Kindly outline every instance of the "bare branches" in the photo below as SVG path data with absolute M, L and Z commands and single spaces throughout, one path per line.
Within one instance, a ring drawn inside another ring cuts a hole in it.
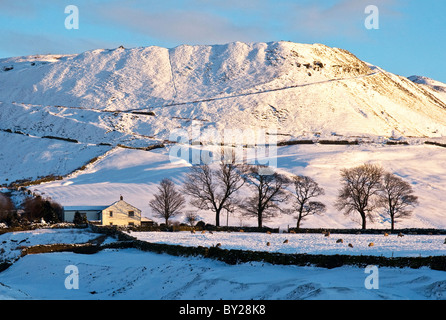
M 381 181 L 384 171 L 380 166 L 369 164 L 364 164 L 354 168 L 341 170 L 341 178 L 342 188 L 340 189 L 337 201 L 335 205 L 338 210 L 343 210 L 347 215 L 357 211 L 360 215 L 362 220 L 362 229 L 366 229 L 366 220 L 367 218 L 371 219 L 373 210 L 378 206 L 374 198 L 381 191 Z
M 199 218 L 196 212 L 192 211 L 187 211 L 185 217 L 185 221 L 190 224 L 191 227 L 194 227 L 195 224 Z
M 166 226 L 168 224 L 168 220 L 173 217 L 179 214 L 185 203 L 185 199 L 180 192 L 177 191 L 173 182 L 169 179 L 165 178 L 161 182 L 158 188 L 158 193 L 154 197 L 149 203 L 149 205 L 158 217 L 165 219 Z
M 379 166 L 375 165 L 365 164 L 354 168 L 341 170 L 341 174 L 343 186 L 340 190 L 336 206 L 338 209 L 343 210 L 347 214 L 354 212 L 358 212 L 362 219 L 362 228 L 365 229 L 366 223 L 366 218 L 372 218 L 373 211 L 380 208 L 384 208 L 385 212 L 391 217 L 391 230 L 394 230 L 395 219 L 409 216 L 411 213 L 410 207 L 414 207 L 418 202 L 417 197 L 413 195 L 413 190 L 410 184 L 392 173 L 386 172 Z
M 394 231 L 394 224 L 396 219 L 410 216 L 412 212 L 410 208 L 418 204 L 418 198 L 413 195 L 413 190 L 410 184 L 399 177 L 391 173 L 384 173 L 380 196 L 379 197 L 379 203 L 384 209 L 391 219 L 391 230 Z
M 277 173 L 267 174 L 262 174 L 266 171 L 264 166 L 249 166 L 246 171 L 243 177 L 248 184 L 254 191 L 254 195 L 248 199 L 246 203 L 242 204 L 241 207 L 247 215 L 257 216 L 259 229 L 263 226 L 263 220 L 273 216 L 280 210 L 278 203 L 285 201 L 287 197 L 284 191 L 284 187 L 289 181 L 283 176 Z
M 183 186 L 184 193 L 192 197 L 191 205 L 203 210 L 209 210 L 215 212 L 216 220 L 216 226 L 220 226 L 220 214 L 223 209 L 231 210 L 232 201 L 231 200 L 234 194 L 243 186 L 244 182 L 239 172 L 239 166 L 235 164 L 235 159 L 227 161 L 222 160 L 216 169 L 212 169 L 210 165 L 207 164 L 191 167 L 190 171 L 186 176 L 185 182 Z
M 301 221 L 305 219 L 308 215 L 321 214 L 326 211 L 326 207 L 323 203 L 315 201 L 310 201 L 311 198 L 317 197 L 325 193 L 322 187 L 319 186 L 316 181 L 309 177 L 300 175 L 298 176 L 293 176 L 292 181 L 294 186 L 295 192 L 293 195 L 294 200 L 295 208 L 297 223 L 296 227 L 299 229 Z
M 190 168 L 182 188 L 183 193 L 191 197 L 191 205 L 202 210 L 209 210 L 215 213 L 216 226 L 220 226 L 220 216 L 224 209 L 229 213 L 239 209 L 245 216 L 253 216 L 257 218 L 258 227 L 263 227 L 263 221 L 280 213 L 294 213 L 297 221 L 296 227 L 299 228 L 302 221 L 310 215 L 322 215 L 327 209 L 325 204 L 314 199 L 325 194 L 324 189 L 312 178 L 302 175 L 294 176 L 290 179 L 261 165 L 237 165 L 233 156 L 229 161 L 225 158 L 219 163 L 197 165 Z M 379 209 L 384 208 L 386 213 L 390 215 L 393 231 L 395 219 L 410 216 L 410 209 L 418 203 L 409 184 L 393 174 L 385 172 L 379 165 L 364 164 L 356 167 L 341 170 L 341 185 L 335 206 L 338 210 L 342 210 L 347 215 L 357 212 L 361 219 L 362 229 L 366 229 L 366 223 L 368 219 L 372 220 Z M 244 185 L 253 192 L 245 199 L 236 198 L 236 194 Z M 292 208 L 284 209 L 281 204 L 289 200 L 292 195 Z M 171 216 L 171 210 L 159 210 L 166 220 Z M 185 199 L 177 192 L 175 197 L 179 199 L 181 207 Z M 150 203 L 154 209 L 156 202 L 161 200 L 157 198 Z M 287 191 L 287 186 L 293 186 L 293 192 Z M 160 187 L 160 193 L 166 191 Z M 167 205 L 165 200 L 163 204 L 163 208 Z M 193 215 L 190 222 L 193 223 Z

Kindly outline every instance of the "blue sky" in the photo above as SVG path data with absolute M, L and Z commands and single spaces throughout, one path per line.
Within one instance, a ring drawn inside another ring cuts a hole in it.
M 320 43 L 349 50 L 359 58 L 402 76 L 423 75 L 446 83 L 446 0 L 323 0 L 319 1 L 301 0 L 183 0 L 126 0 L 122 1 L 112 0 L 24 0 L 18 1 L 0 0 L 0 57 L 53 53 L 77 53 L 98 48 L 135 47 L 155 45 L 170 48 L 183 44 L 218 44 L 236 41 L 251 42 L 263 42 L 286 40 L 301 43 Z M 76 5 L 79 10 L 79 29 L 65 29 L 65 20 L 68 15 L 64 11 L 67 5 Z M 375 5 L 379 10 L 379 29 L 367 29 L 363 24 L 368 15 L 364 11 L 368 5 Z

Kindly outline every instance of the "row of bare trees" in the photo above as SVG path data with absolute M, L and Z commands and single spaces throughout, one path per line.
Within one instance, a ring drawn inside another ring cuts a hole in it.
M 169 179 L 162 180 L 154 197 L 149 204 L 157 216 L 164 219 L 167 225 L 169 220 L 180 213 L 186 202 L 184 195 L 190 196 L 192 205 L 198 209 L 212 211 L 215 215 L 215 225 L 220 227 L 220 218 L 225 209 L 228 213 L 239 209 L 244 215 L 257 217 L 258 227 L 262 227 L 265 220 L 280 213 L 293 214 L 297 221 L 297 229 L 307 216 L 325 213 L 326 205 L 319 201 L 315 201 L 317 197 L 324 195 L 324 190 L 316 181 L 309 177 L 300 175 L 288 177 L 276 172 L 271 172 L 269 167 L 258 165 L 239 165 L 232 161 L 222 161 L 217 165 L 211 165 L 205 164 L 192 166 L 186 175 L 184 184 L 181 189 L 177 190 L 175 184 Z M 417 204 L 417 197 L 413 195 L 413 190 L 410 184 L 394 174 L 384 171 L 380 166 L 365 164 L 354 168 L 341 170 L 341 186 L 335 207 L 347 214 L 358 213 L 362 221 L 362 229 L 366 229 L 366 221 L 373 218 L 375 212 L 382 208 L 389 216 L 391 221 L 391 230 L 394 230 L 395 219 L 408 216 L 411 212 L 410 208 Z M 243 200 L 235 196 L 244 185 L 251 189 L 251 194 Z M 283 203 L 292 206 L 285 209 Z
M 348 215 L 355 212 L 359 213 L 362 223 L 362 229 L 366 229 L 366 223 L 367 219 L 373 220 L 374 212 L 379 209 L 383 209 L 386 214 L 390 217 L 391 223 L 391 229 L 393 232 L 396 219 L 410 216 L 412 212 L 412 208 L 418 204 L 418 199 L 414 194 L 412 186 L 401 178 L 396 175 L 389 172 L 385 172 L 383 168 L 377 165 L 369 164 L 365 164 L 354 168 L 341 170 L 341 177 L 342 187 L 339 193 L 338 199 L 335 205 L 337 209 L 342 210 Z

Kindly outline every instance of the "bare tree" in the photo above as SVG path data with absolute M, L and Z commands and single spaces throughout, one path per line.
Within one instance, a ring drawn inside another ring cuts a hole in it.
M 266 166 L 253 165 L 248 167 L 243 177 L 248 184 L 254 191 L 253 196 L 247 199 L 247 202 L 240 205 L 244 212 L 248 215 L 256 216 L 258 221 L 258 227 L 262 229 L 264 220 L 276 215 L 280 210 L 278 203 L 285 201 L 287 197 L 284 188 L 288 181 L 285 177 L 275 172 L 270 174 L 263 174 L 268 171 Z
M 220 226 L 220 215 L 223 209 L 231 210 L 232 200 L 235 193 L 241 188 L 244 183 L 239 171 L 241 167 L 235 163 L 235 156 L 229 161 L 222 160 L 216 169 L 211 168 L 211 165 L 207 164 L 192 166 L 189 173 L 187 174 L 183 188 L 184 193 L 192 197 L 191 204 L 202 210 L 209 210 L 215 212 L 216 226 Z
M 294 176 L 292 179 L 295 191 L 293 195 L 295 205 L 293 211 L 298 213 L 295 217 L 297 219 L 297 223 L 296 228 L 299 229 L 301 221 L 305 219 L 308 215 L 321 214 L 326 211 L 326 207 L 323 203 L 315 201 L 311 201 L 311 199 L 325 194 L 323 188 L 318 185 L 316 181 L 309 177 L 300 175 L 298 176 Z
M 413 194 L 414 192 L 410 184 L 394 174 L 388 172 L 383 175 L 382 185 L 379 202 L 385 209 L 385 210 L 389 215 L 391 219 L 391 231 L 394 231 L 394 224 L 396 219 L 410 216 L 412 212 L 410 208 L 418 204 L 418 198 Z
M 190 224 L 191 227 L 194 227 L 195 224 L 199 218 L 195 211 L 187 211 L 185 217 L 185 221 Z
M 149 203 L 149 206 L 152 208 L 158 218 L 159 217 L 165 219 L 166 226 L 168 224 L 168 220 L 173 217 L 179 214 L 185 203 L 185 198 L 181 193 L 176 190 L 175 185 L 170 179 L 166 178 L 160 182 L 158 189 L 158 193 L 154 197 Z
M 346 215 L 356 212 L 360 214 L 362 221 L 362 229 L 366 229 L 366 218 L 372 219 L 372 213 L 378 204 L 375 200 L 381 188 L 381 180 L 384 171 L 380 166 L 369 164 L 363 164 L 363 165 L 349 169 L 345 169 L 341 170 L 341 179 L 342 187 L 339 192 L 338 198 L 335 205 L 338 210 L 344 210 Z

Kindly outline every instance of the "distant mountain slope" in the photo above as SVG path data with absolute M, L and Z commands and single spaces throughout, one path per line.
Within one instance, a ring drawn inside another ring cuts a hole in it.
M 428 91 L 439 99 L 443 101 L 446 101 L 446 84 L 440 82 L 426 77 L 420 76 L 410 76 L 412 77 L 408 77 L 408 79 L 415 83 L 419 84 L 422 87 Z
M 74 136 L 81 141 L 107 142 L 113 144 L 143 140 L 143 144 L 166 139 L 175 128 L 189 128 L 192 120 L 200 120 L 203 127 L 220 130 L 231 128 L 277 128 L 279 134 L 288 137 L 341 136 L 420 136 L 437 137 L 446 135 L 446 99 L 432 89 L 363 62 L 347 51 L 318 44 L 311 45 L 287 42 L 249 43 L 234 42 L 224 45 L 202 46 L 184 45 L 171 49 L 157 47 L 100 49 L 73 55 L 56 55 L 21 57 L 0 60 L 0 114 L 2 129 L 14 129 L 39 135 L 50 134 L 69 138 Z M 18 117 L 4 116 L 14 108 Z M 141 111 L 149 114 L 136 114 Z

